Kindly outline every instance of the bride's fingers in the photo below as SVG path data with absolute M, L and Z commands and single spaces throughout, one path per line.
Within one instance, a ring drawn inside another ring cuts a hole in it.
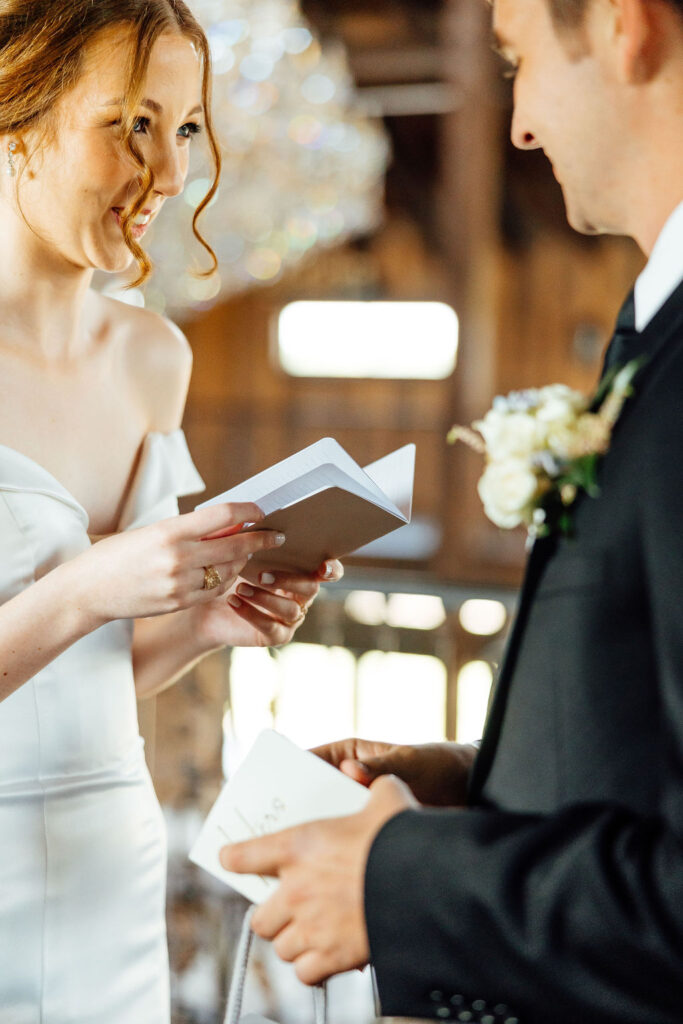
M 236 582 L 243 567 L 243 562 L 227 563 L 210 564 L 192 571 L 190 589 L 195 591 L 199 599 L 206 597 L 208 600 L 226 595 Z M 214 572 L 218 576 L 217 580 Z
M 192 547 L 192 558 L 196 567 L 211 564 L 215 565 L 241 561 L 243 563 L 252 555 L 258 552 L 279 547 L 284 543 L 285 538 L 283 534 L 273 531 L 264 530 L 239 533 L 224 538 L 203 540 Z
M 191 512 L 180 516 L 173 520 L 173 530 L 178 539 L 198 540 L 228 531 L 247 522 L 260 522 L 263 518 L 263 513 L 259 507 L 253 503 L 221 503 Z
M 320 566 L 317 572 L 317 577 L 321 580 L 332 582 L 340 581 L 344 575 L 344 566 L 339 560 L 333 559 L 325 562 Z
M 241 575 L 249 585 L 282 595 L 290 595 L 301 604 L 310 603 L 318 594 L 321 584 L 315 574 L 307 573 L 297 573 L 290 570 L 260 570 L 257 566 L 247 565 Z
M 273 593 L 240 581 L 233 597 L 242 603 L 247 603 L 253 607 L 264 612 L 274 619 L 278 620 L 289 627 L 296 625 L 302 620 L 306 613 L 307 607 L 306 603 L 291 596 Z M 230 597 L 229 601 L 233 607 L 238 607 Z
M 286 624 L 278 619 L 272 617 L 249 602 L 233 594 L 228 599 L 228 603 L 235 613 L 247 622 L 261 635 L 264 645 L 271 646 L 279 646 L 289 641 L 293 631 L 293 624 Z

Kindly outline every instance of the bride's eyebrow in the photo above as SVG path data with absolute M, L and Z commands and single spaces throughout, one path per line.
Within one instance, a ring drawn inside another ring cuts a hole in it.
M 163 106 L 154 100 L 147 98 L 140 100 L 140 105 L 156 113 L 161 114 L 163 113 Z M 123 102 L 123 98 L 116 98 L 106 102 L 104 106 L 121 106 Z M 203 106 L 199 104 L 188 113 L 187 117 L 202 113 L 203 113 Z

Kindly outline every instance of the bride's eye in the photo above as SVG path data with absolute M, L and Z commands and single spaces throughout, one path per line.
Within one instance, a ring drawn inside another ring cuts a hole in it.
M 150 123 L 149 118 L 145 117 L 137 117 L 133 125 L 133 133 L 140 134 L 145 134 Z
M 189 122 L 181 126 L 177 134 L 183 138 L 188 139 L 195 135 L 201 134 L 202 129 L 199 124 L 193 122 Z

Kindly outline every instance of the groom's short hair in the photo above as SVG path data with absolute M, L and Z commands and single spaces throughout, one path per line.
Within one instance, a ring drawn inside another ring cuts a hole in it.
M 574 28 L 580 25 L 592 0 L 548 0 L 553 20 L 559 27 Z M 664 0 L 671 6 L 683 17 L 683 0 Z

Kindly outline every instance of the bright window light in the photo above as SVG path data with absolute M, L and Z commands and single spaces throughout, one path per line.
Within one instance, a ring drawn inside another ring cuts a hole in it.
M 232 707 L 225 717 L 224 728 L 230 741 L 231 762 L 227 766 L 226 776 L 250 749 L 259 733 L 265 728 L 274 728 L 303 747 L 315 746 L 354 732 L 354 690 L 356 663 L 353 655 L 343 648 L 294 643 L 284 648 L 273 657 L 265 649 L 234 648 L 231 657 L 231 685 Z
M 445 735 L 447 672 L 445 664 L 436 657 L 392 652 L 370 651 L 360 657 L 358 664 L 358 691 L 357 734 L 368 738 L 398 743 L 417 743 L 443 739 Z
M 349 617 L 362 624 L 372 626 L 376 626 L 384 624 L 386 620 L 386 597 L 382 592 L 374 591 L 353 591 L 347 597 L 344 603 L 345 612 Z
M 353 709 L 356 661 L 352 653 L 341 647 L 327 647 L 320 645 L 294 643 L 277 652 L 276 658 L 281 672 L 274 728 L 305 749 L 353 734 L 354 720 Z
M 471 599 L 464 602 L 460 609 L 459 618 L 463 629 L 472 634 L 483 636 L 491 636 L 499 632 L 505 624 L 507 619 L 507 612 L 504 604 L 500 601 L 484 599 Z
M 457 709 L 456 742 L 469 742 L 481 738 L 483 731 L 493 677 L 491 666 L 486 661 L 469 661 L 463 666 L 458 675 L 457 686 Z
M 386 597 L 383 593 L 376 591 L 352 591 L 345 600 L 345 613 L 356 621 L 369 626 L 377 626 L 385 624 L 395 628 L 430 630 L 435 629 L 442 625 L 446 618 L 444 603 L 440 597 L 431 595 L 395 593 Z
M 437 628 L 445 622 L 446 614 L 442 599 L 438 596 L 414 594 L 398 594 L 390 594 L 388 601 L 386 619 L 387 624 L 394 627 L 430 630 Z
M 230 777 L 242 759 L 248 752 L 260 732 L 274 727 L 274 701 L 277 691 L 279 674 L 277 665 L 266 649 L 252 648 L 236 648 L 232 651 L 230 671 L 232 707 L 226 711 L 223 723 L 224 732 L 229 741 L 223 748 L 223 770 L 226 778 Z
M 332 378 L 440 379 L 448 377 L 455 368 L 458 343 L 458 319 L 454 310 L 446 304 L 434 302 L 297 301 L 286 306 L 280 313 L 278 328 L 278 347 L 280 366 L 292 376 Z

